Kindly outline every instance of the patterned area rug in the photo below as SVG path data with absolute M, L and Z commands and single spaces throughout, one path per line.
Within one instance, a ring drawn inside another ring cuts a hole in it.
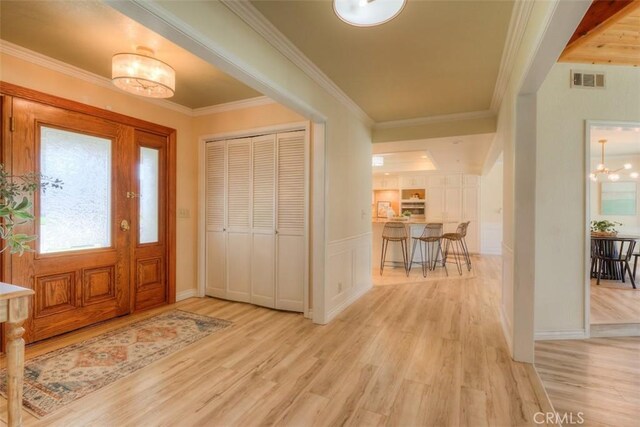
M 174 310 L 129 325 L 76 344 L 61 348 L 26 361 L 25 371 L 23 405 L 35 415 L 40 417 L 50 414 L 65 405 L 138 370 L 161 358 L 178 351 L 218 330 L 223 329 L 232 324 L 228 321 L 178 310 Z M 6 397 L 6 369 L 0 372 L 0 393 Z

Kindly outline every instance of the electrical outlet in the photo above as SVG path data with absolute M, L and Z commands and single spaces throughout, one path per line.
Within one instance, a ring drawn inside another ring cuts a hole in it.
M 177 212 L 177 216 L 180 218 L 190 218 L 190 213 L 189 209 L 185 208 L 179 208 Z

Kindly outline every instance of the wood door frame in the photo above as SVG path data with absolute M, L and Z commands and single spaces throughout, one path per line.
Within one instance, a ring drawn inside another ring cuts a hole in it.
M 167 302 L 171 304 L 176 302 L 176 198 L 177 178 L 176 173 L 177 169 L 176 158 L 177 149 L 176 145 L 177 133 L 174 129 L 129 116 L 48 94 L 2 81 L 0 81 L 0 95 L 2 95 L 3 109 L 7 108 L 8 102 L 13 97 L 20 98 L 59 108 L 108 120 L 140 130 L 160 135 L 167 138 L 167 152 L 168 162 L 166 222 L 167 262 L 166 274 L 168 287 Z M 10 253 L 4 252 L 1 258 L 0 280 L 4 280 L 10 273 L 8 270 Z M 2 136 L 9 135 L 11 125 L 8 114 L 4 113 L 2 120 Z M 9 158 L 10 144 L 3 144 L 0 154 L 0 160 L 5 160 Z M 135 307 L 131 307 L 132 314 Z

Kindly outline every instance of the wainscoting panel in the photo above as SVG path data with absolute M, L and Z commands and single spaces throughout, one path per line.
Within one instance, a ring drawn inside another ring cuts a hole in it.
M 489 255 L 502 255 L 502 223 L 481 223 L 481 253 Z
M 328 246 L 326 299 L 326 314 L 323 323 L 327 323 L 360 297 L 372 287 L 371 270 L 372 233 L 371 232 L 348 238 L 330 242 Z

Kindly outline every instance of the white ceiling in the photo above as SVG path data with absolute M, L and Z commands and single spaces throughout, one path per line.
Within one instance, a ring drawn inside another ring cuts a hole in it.
M 415 171 L 414 165 L 406 162 L 412 158 L 416 161 L 422 155 L 428 155 L 431 164 L 435 167 L 435 171 L 458 172 L 473 174 L 481 174 L 484 161 L 495 134 L 486 134 L 455 137 L 439 138 L 411 141 L 405 141 L 373 144 L 373 154 L 377 155 L 396 152 L 400 159 L 404 159 L 407 168 L 395 168 L 394 172 L 404 172 Z M 374 174 L 378 173 L 378 168 L 373 168 Z M 421 169 L 426 172 L 431 169 Z M 401 167 L 403 162 L 399 162 Z
M 417 151 L 398 152 L 386 153 L 379 153 L 374 155 L 374 157 L 380 157 L 384 159 L 384 164 L 381 166 L 372 166 L 374 174 L 384 173 L 407 172 L 414 172 L 435 170 L 436 166 L 434 165 L 429 152 L 425 150 L 421 150 Z
M 605 156 L 614 156 L 640 154 L 640 122 L 634 125 L 621 126 L 617 125 L 592 127 L 590 131 L 590 136 L 591 156 L 599 158 L 601 154 L 601 145 L 597 142 L 602 139 L 606 139 Z
M 136 46 L 143 46 L 153 49 L 157 58 L 171 65 L 176 71 L 176 92 L 171 101 L 189 108 L 198 108 L 256 97 L 261 94 L 217 69 L 208 63 L 160 36 L 105 4 L 95 0 L 69 1 L 16 1 L 0 0 L 0 39 L 104 77 L 111 78 L 111 59 L 114 54 L 135 51 Z

